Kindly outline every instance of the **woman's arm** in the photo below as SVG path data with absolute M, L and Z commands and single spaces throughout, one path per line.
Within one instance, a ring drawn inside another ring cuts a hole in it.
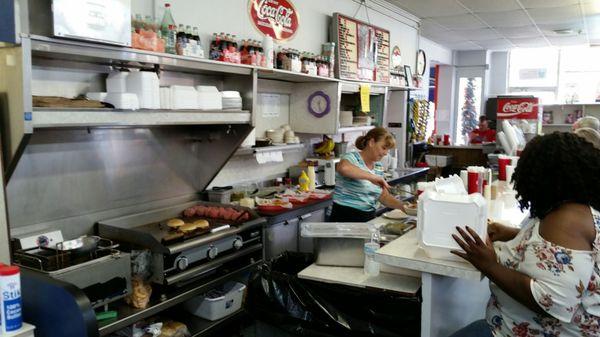
M 460 245 L 464 252 L 458 251 L 452 251 L 452 253 L 468 261 L 505 292 L 519 302 L 534 312 L 542 314 L 547 314 L 538 304 L 532 294 L 530 288 L 531 279 L 530 277 L 515 270 L 505 267 L 498 263 L 492 242 L 488 238 L 487 243 L 484 243 L 474 230 L 466 226 L 469 235 L 462 228 L 456 227 L 462 239 L 456 235 L 452 235 L 455 241 Z
M 385 190 L 389 188 L 389 186 L 383 177 L 373 174 L 367 171 L 363 170 L 349 162 L 348 160 L 342 159 L 336 166 L 336 171 L 345 177 L 353 179 L 357 179 L 370 181 L 372 183 L 381 187 Z
M 384 189 L 379 199 L 380 202 L 384 205 L 389 208 L 398 209 L 403 210 L 401 211 L 406 212 L 404 206 L 403 202 L 395 198 L 388 190 Z
M 495 222 L 488 222 L 488 226 L 487 229 L 489 238 L 492 242 L 499 241 L 504 241 L 504 242 L 512 240 L 518 234 L 520 230 L 519 228 L 511 227 Z

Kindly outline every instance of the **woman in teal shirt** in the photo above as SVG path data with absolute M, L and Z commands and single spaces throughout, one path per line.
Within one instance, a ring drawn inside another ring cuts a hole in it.
M 341 160 L 336 167 L 336 184 L 333 196 L 333 207 L 330 222 L 365 222 L 375 217 L 376 205 L 378 201 L 387 207 L 404 210 L 403 203 L 392 196 L 388 191 L 389 186 L 384 178 L 384 171 L 380 162 L 383 157 L 387 155 L 389 150 L 395 147 L 395 141 L 393 137 L 385 128 L 378 127 L 371 130 L 365 135 L 359 137 L 354 144 L 359 151 L 350 152 L 341 156 Z

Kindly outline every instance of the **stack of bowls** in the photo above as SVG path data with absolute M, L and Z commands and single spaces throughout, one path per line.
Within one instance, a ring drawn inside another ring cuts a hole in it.
M 266 131 L 266 137 L 270 139 L 271 139 L 272 143 L 275 144 L 283 144 L 284 142 L 284 133 L 285 133 L 284 129 L 280 128 L 278 129 L 271 129 Z

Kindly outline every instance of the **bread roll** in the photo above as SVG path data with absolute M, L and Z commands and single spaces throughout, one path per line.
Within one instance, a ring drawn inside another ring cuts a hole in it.
M 192 223 L 187 223 L 177 229 L 185 233 L 188 232 L 194 231 L 197 227 Z
M 196 226 L 196 228 L 202 229 L 206 229 L 209 228 L 210 225 L 208 221 L 204 219 L 199 219 L 201 220 L 197 220 L 192 224 Z
M 185 223 L 183 220 L 176 218 L 175 218 L 167 221 L 167 226 L 171 228 L 178 228 L 185 225 Z

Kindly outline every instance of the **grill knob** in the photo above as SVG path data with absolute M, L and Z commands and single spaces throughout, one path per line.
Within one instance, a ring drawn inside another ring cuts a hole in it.
M 210 259 L 214 259 L 218 254 L 218 249 L 217 247 L 211 246 L 207 252 L 207 257 Z
M 237 250 L 241 248 L 242 248 L 243 244 L 243 242 L 241 238 L 236 238 L 233 242 L 233 247 Z
M 184 256 L 181 256 L 177 258 L 175 262 L 176 266 L 179 270 L 184 270 L 189 266 L 189 262 L 188 258 Z

